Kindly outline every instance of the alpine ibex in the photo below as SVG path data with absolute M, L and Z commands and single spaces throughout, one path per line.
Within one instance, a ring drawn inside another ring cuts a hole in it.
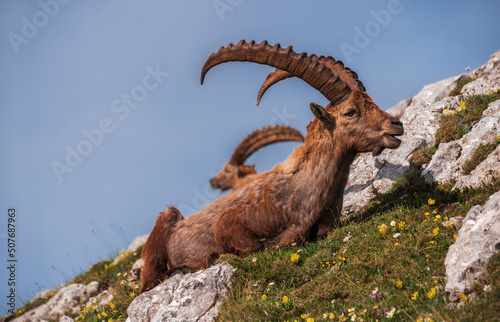
M 141 292 L 152 288 L 177 269 L 195 270 L 210 265 L 221 253 L 233 253 L 243 257 L 262 249 L 289 245 L 292 241 L 299 242 L 322 235 L 332 227 L 341 213 L 343 193 L 348 177 L 350 167 L 357 153 L 366 152 L 378 155 L 386 148 L 394 149 L 399 147 L 402 141 L 396 137 L 404 133 L 402 123 L 379 108 L 365 91 L 354 73 L 338 63 L 334 69 L 330 64 L 303 53 L 295 53 L 291 47 L 281 48 L 279 44 L 272 46 L 265 41 L 259 44 L 242 41 L 235 45 L 231 44 L 210 55 L 203 67 L 201 77 L 202 84 L 206 73 L 214 66 L 231 61 L 247 61 L 272 66 L 298 77 L 323 94 L 330 102 L 325 108 L 312 102 L 309 107 L 316 118 L 308 125 L 304 144 L 296 148 L 289 158 L 269 171 L 261 174 L 252 182 L 211 203 L 200 212 L 184 219 L 176 208 L 170 207 L 159 215 L 143 250 L 144 263 Z M 333 58 L 329 57 L 325 60 L 336 62 Z
M 261 148 L 270 144 L 285 141 L 296 141 L 303 142 L 304 138 L 298 130 L 284 125 L 278 125 L 274 126 L 269 126 L 255 131 L 250 134 L 237 146 L 230 159 L 225 165 L 223 169 L 210 180 L 212 188 L 224 191 L 228 189 L 237 189 L 255 180 L 257 176 L 257 172 L 254 165 L 248 166 L 243 164 L 248 157 Z

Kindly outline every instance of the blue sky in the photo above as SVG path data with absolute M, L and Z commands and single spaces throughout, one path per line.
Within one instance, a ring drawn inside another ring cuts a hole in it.
M 290 79 L 274 86 L 265 95 L 259 107 L 254 106 L 258 89 L 272 68 L 249 63 L 231 63 L 218 66 L 208 73 L 202 87 L 199 81 L 201 68 L 207 57 L 221 46 L 244 39 L 293 45 L 295 51 L 331 55 L 356 71 L 373 99 L 384 109 L 416 94 L 424 85 L 465 72 L 465 67 L 478 68 L 500 47 L 500 2 L 496 1 L 296 1 L 253 1 L 235 0 L 181 1 L 102 1 L 48 0 L 34 1 L 8 0 L 0 3 L 0 197 L 0 259 L 4 268 L 7 258 L 6 241 L 7 209 L 15 207 L 17 216 L 17 303 L 30 299 L 41 288 L 53 288 L 98 261 L 117 253 L 137 236 L 149 233 L 159 212 L 167 205 L 179 206 L 186 217 L 223 194 L 210 189 L 208 182 L 212 175 L 220 170 L 240 140 L 255 129 L 272 124 L 285 124 L 295 127 L 305 134 L 305 127 L 313 118 L 308 107 L 310 101 L 325 105 L 326 99 L 299 79 Z M 264 171 L 286 158 L 297 144 L 283 143 L 264 148 L 252 157 L 258 171 Z M 7 283 L 7 271 L 1 268 L 0 285 Z M 5 313 L 6 306 L 3 299 L 0 313 Z M 6 288 L 0 287 L 2 300 Z

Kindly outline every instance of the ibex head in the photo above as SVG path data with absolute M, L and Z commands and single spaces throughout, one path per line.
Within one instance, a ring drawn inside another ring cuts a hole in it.
M 242 165 L 234 164 L 229 162 L 225 164 L 223 169 L 218 173 L 210 180 L 210 184 L 213 189 L 220 189 L 223 191 L 234 188 L 237 184 L 238 179 L 240 179 L 252 174 L 257 174 L 257 172 L 254 165 L 248 166 L 241 164 Z
M 279 44 L 272 46 L 265 41 L 259 44 L 252 41 L 248 43 L 242 40 L 236 45 L 231 44 L 226 47 L 222 47 L 208 58 L 203 67 L 201 78 L 202 84 L 206 73 L 213 67 L 219 64 L 230 61 L 247 61 L 269 65 L 278 69 L 269 75 L 259 94 L 259 100 L 267 88 L 278 81 L 292 76 L 300 78 L 323 94 L 331 102 L 325 108 L 313 103 L 310 108 L 318 121 L 312 122 L 308 128 L 308 132 L 305 143 L 317 144 L 331 137 L 335 143 L 343 146 L 342 151 L 347 151 L 351 153 L 364 152 L 371 152 L 375 155 L 379 154 L 386 148 L 398 148 L 402 141 L 395 137 L 404 134 L 403 126 L 401 122 L 379 108 L 367 94 L 363 85 L 357 78 L 357 74 L 332 57 L 327 57 L 294 53 L 291 46 L 287 48 L 281 48 Z M 324 135 L 326 131 L 330 135 Z
M 304 138 L 300 132 L 293 128 L 281 125 L 275 126 L 269 126 L 255 131 L 250 134 L 237 146 L 230 159 L 221 171 L 210 180 L 212 188 L 224 191 L 228 189 L 235 189 L 247 183 L 249 176 L 257 173 L 253 165 L 249 166 L 243 164 L 251 154 L 263 147 L 273 143 L 288 141 L 296 141 L 303 142 Z
M 311 103 L 310 108 L 317 119 L 321 122 L 323 130 L 338 138 L 337 143 L 340 142 L 345 146 L 349 148 L 355 153 L 370 152 L 374 155 L 378 155 L 386 148 L 394 149 L 400 146 L 401 140 L 396 137 L 404 134 L 403 125 L 398 119 L 394 118 L 387 113 L 381 110 L 365 92 L 353 91 L 347 99 L 336 105 L 329 104 L 324 108 L 316 103 Z

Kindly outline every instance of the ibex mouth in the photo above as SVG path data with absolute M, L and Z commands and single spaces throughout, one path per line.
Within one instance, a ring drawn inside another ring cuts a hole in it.
M 397 138 L 397 136 L 401 136 L 404 134 L 402 133 L 385 133 L 384 136 L 389 137 L 390 142 L 396 144 L 401 144 L 401 139 Z

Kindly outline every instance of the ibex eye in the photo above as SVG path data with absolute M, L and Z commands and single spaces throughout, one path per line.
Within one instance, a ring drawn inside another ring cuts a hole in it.
M 349 117 L 350 117 L 355 115 L 356 113 L 357 112 L 353 109 L 350 110 L 343 115 Z

